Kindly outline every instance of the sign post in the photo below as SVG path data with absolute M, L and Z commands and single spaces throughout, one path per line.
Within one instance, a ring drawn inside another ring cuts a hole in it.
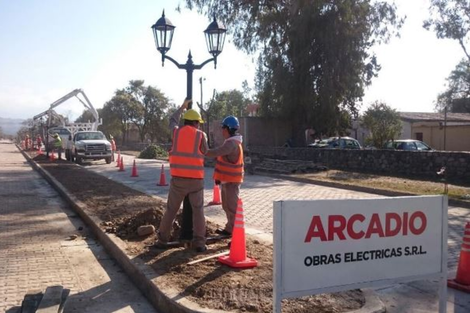
M 287 201 L 274 201 L 274 280 L 273 284 L 274 312 L 281 313 L 281 299 L 368 287 L 418 280 L 431 279 L 439 280 L 439 312 L 444 313 L 446 309 L 447 247 L 447 196 L 421 196 L 419 197 L 405 197 L 370 199 Z

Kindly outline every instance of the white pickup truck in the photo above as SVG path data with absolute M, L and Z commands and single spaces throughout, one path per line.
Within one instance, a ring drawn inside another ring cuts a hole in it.
M 104 159 L 108 165 L 109 163 L 110 165 L 112 156 L 111 143 L 107 139 L 104 134 L 100 131 L 78 131 L 69 142 L 66 153 L 66 158 L 71 161 L 76 161 L 76 163 L 81 164 L 83 159 L 92 160 L 97 160 Z

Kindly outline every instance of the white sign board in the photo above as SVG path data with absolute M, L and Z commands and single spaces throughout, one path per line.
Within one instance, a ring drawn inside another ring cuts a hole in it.
M 367 199 L 292 201 L 274 201 L 274 304 L 275 312 L 280 312 L 280 301 L 284 298 L 294 297 L 359 288 L 370 286 L 422 279 L 441 279 L 441 291 L 446 292 L 447 258 L 447 198 L 442 196 L 425 196 L 421 197 L 408 197 Z M 445 300 L 439 306 L 445 306 Z

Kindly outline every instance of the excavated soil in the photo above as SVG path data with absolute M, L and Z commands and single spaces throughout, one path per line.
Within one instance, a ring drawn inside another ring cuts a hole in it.
M 136 230 L 140 225 L 153 225 L 158 228 L 166 200 L 145 194 L 118 183 L 75 164 L 65 161 L 50 162 L 45 156 L 40 155 L 33 159 L 64 186 L 68 191 L 87 206 L 87 214 L 97 217 L 102 221 L 101 226 L 104 231 L 115 234 L 128 243 L 127 253 L 141 258 L 156 271 L 164 283 L 160 288 L 167 286 L 177 289 L 181 295 L 207 308 L 239 312 L 272 312 L 273 273 L 272 262 L 273 248 L 248 236 L 247 241 L 248 255 L 258 261 L 259 266 L 252 269 L 238 270 L 219 264 L 215 258 L 192 265 L 186 264 L 196 259 L 228 250 L 226 241 L 220 241 L 214 244 L 210 244 L 207 252 L 198 255 L 190 249 L 180 248 L 161 250 L 151 247 L 155 239 L 155 234 L 145 237 L 138 237 Z M 345 312 L 360 308 L 364 303 L 364 297 L 360 289 L 345 292 L 306 297 L 295 299 L 283 300 L 283 312 L 294 313 L 321 312 Z M 173 228 L 173 237 L 178 238 L 180 216 L 178 216 Z M 207 229 L 208 237 L 213 235 L 217 226 L 208 222 Z

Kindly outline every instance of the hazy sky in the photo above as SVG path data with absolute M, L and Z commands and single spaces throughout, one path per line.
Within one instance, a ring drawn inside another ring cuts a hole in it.
M 77 88 L 83 89 L 95 108 L 99 108 L 114 95 L 114 90 L 127 87 L 129 80 L 144 79 L 146 84 L 157 87 L 176 103 L 180 105 L 186 94 L 186 72 L 168 61 L 161 67 L 161 56 L 155 47 L 151 27 L 165 10 L 167 16 L 176 27 L 172 47 L 168 55 L 184 64 L 191 48 L 194 63 L 199 64 L 211 57 L 207 51 L 203 32 L 210 22 L 207 18 L 186 10 L 179 13 L 174 10 L 180 0 L 84 0 L 80 1 L 62 0 L 0 0 L 0 117 L 19 118 L 29 118 L 47 109 L 52 102 Z M 370 88 L 366 90 L 362 111 L 374 100 L 381 100 L 400 111 L 432 112 L 437 94 L 445 89 L 445 79 L 463 56 L 463 52 L 455 41 L 437 39 L 434 33 L 422 29 L 422 22 L 427 16 L 428 0 L 396 0 L 400 13 L 408 16 L 400 38 L 394 38 L 389 44 L 375 48 L 382 69 Z M 255 65 L 254 58 L 236 50 L 228 38 L 215 70 L 212 63 L 194 72 L 193 99 L 200 102 L 200 89 L 199 78 L 203 77 L 204 102 L 211 96 L 214 90 L 241 89 L 242 83 L 246 79 L 253 88 Z M 77 100 L 69 100 L 55 110 L 73 119 L 80 115 L 84 108 Z

